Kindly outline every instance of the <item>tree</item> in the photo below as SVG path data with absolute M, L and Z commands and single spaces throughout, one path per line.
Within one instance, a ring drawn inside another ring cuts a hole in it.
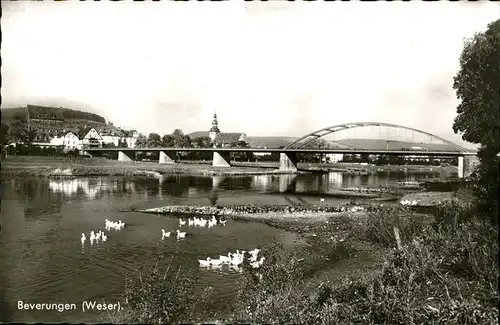
M 198 137 L 194 139 L 191 140 L 191 146 L 197 148 L 211 148 L 213 147 L 213 143 L 209 136 L 204 136 L 202 137 Z M 210 152 L 207 151 L 203 152 L 193 152 L 193 158 L 200 159 L 205 159 L 210 160 L 213 154 Z
M 0 126 L 0 143 L 3 147 L 3 145 L 8 145 L 10 141 L 9 127 L 7 124 L 1 123 Z
M 454 79 L 453 87 L 460 102 L 457 108 L 457 115 L 454 121 L 453 127 L 454 133 L 461 133 L 464 140 L 481 145 L 478 151 L 480 163 L 473 176 L 476 191 L 482 211 L 489 215 L 496 224 L 498 220 L 499 169 L 500 166 L 498 156 L 500 149 L 500 19 L 489 24 L 487 30 L 483 33 L 477 33 L 471 38 L 465 41 L 463 50 L 460 57 L 460 69 Z
M 115 144 L 112 142 L 108 143 L 103 143 L 102 147 L 105 148 L 116 148 Z M 120 147 L 119 145 L 118 147 Z
M 199 137 L 192 140 L 192 144 L 194 147 L 201 148 L 211 148 L 213 145 L 211 138 L 207 136 L 202 136 L 204 137 Z
M 119 139 L 118 142 L 118 147 L 121 148 L 127 148 L 128 146 L 127 142 L 126 141 L 126 140 Z
M 171 135 L 164 135 L 162 138 L 162 146 L 165 147 L 174 147 L 174 137 Z
M 235 152 L 230 154 L 235 160 L 237 159 L 246 160 L 253 160 L 254 156 L 252 152 Z M 237 141 L 232 143 L 231 143 L 230 147 L 235 148 L 250 148 L 250 144 L 245 141 Z
M 148 143 L 148 139 L 142 134 L 140 134 L 137 138 L 135 143 L 135 147 L 140 148 L 146 148 Z
M 174 140 L 174 147 L 178 148 L 187 147 L 191 147 L 191 140 L 188 135 L 184 135 L 183 131 L 179 129 L 175 129 L 173 133 L 172 132 L 172 136 Z
M 147 140 L 147 146 L 148 148 L 161 147 L 162 145 L 162 140 L 160 135 L 156 133 L 150 133 Z

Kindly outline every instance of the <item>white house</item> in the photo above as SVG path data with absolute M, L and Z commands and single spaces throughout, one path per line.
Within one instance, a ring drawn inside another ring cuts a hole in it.
M 136 140 L 140 134 L 134 130 L 129 132 L 119 129 L 116 131 L 103 130 L 100 134 L 103 144 L 108 144 L 112 143 L 116 146 L 118 146 L 122 143 L 126 143 L 127 147 L 131 148 L 135 147 Z
M 113 143 L 116 146 L 118 146 L 120 141 L 122 138 L 122 136 L 113 132 L 108 132 L 110 133 L 101 133 L 100 135 L 102 139 L 102 142 L 105 144 Z
M 132 131 L 130 136 L 125 137 L 121 140 L 124 141 L 127 143 L 127 147 L 130 148 L 135 148 L 137 139 L 139 137 L 139 133 L 135 131 Z
M 78 135 L 71 131 L 65 131 L 67 132 L 62 132 L 57 135 L 53 139 L 49 140 L 51 145 L 60 146 L 64 146 L 65 151 L 66 150 L 70 150 L 79 149 L 81 148 L 81 142 L 78 136 Z
M 103 142 L 102 138 L 94 127 L 87 127 L 85 128 L 79 132 L 79 138 L 81 142 L 81 149 L 85 149 L 91 147 L 102 147 Z

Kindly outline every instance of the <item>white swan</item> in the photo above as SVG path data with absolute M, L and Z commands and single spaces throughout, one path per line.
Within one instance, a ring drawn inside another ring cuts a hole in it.
M 213 215 L 212 218 L 212 224 L 215 225 L 217 224 L 217 218 L 216 220 L 215 215 Z
M 81 243 L 84 244 L 86 240 L 86 237 L 84 233 L 82 233 L 81 236 Z
M 211 265 L 217 266 L 223 263 L 222 262 L 220 259 L 211 259 L 210 262 Z
M 185 238 L 186 234 L 186 232 L 180 232 L 178 229 L 177 232 L 177 238 Z
M 103 242 L 106 242 L 107 241 L 107 237 L 105 233 L 102 233 L 101 238 Z
M 219 260 L 224 264 L 229 264 L 231 261 L 231 254 L 233 253 L 229 253 L 228 256 L 219 255 Z
M 249 252 L 250 256 L 249 261 L 252 262 L 256 262 L 258 257 L 258 253 L 261 251 L 259 249 L 255 249 Z
M 179 219 L 179 225 L 182 226 L 186 224 L 186 221 L 184 221 L 181 219 Z
M 198 260 L 198 261 L 201 267 L 202 266 L 206 266 L 204 267 L 210 266 L 211 260 L 210 256 L 209 258 L 208 256 L 206 260 Z
M 95 238 L 95 234 L 94 231 L 91 231 L 90 236 L 90 241 L 94 241 L 96 237 Z
M 125 227 L 125 223 L 120 220 L 119 219 L 119 224 L 118 222 L 119 228 L 124 228 Z
M 258 268 L 261 267 L 265 259 L 265 257 L 262 257 L 260 260 L 249 264 L 254 268 Z
M 162 231 L 162 240 L 166 237 L 170 237 L 171 233 L 172 232 L 167 232 L 163 229 L 161 229 Z
M 250 263 L 250 266 L 253 268 L 259 268 L 260 266 L 259 262 L 257 261 L 255 262 Z
M 188 226 L 193 226 L 194 224 L 194 220 L 190 219 L 188 219 Z
M 256 248 L 253 250 L 249 251 L 249 254 L 253 255 L 257 255 L 261 250 L 257 248 Z
M 243 262 L 243 258 L 236 257 L 232 259 L 231 260 L 231 264 L 235 266 L 238 266 L 242 264 Z
M 227 221 L 228 220 L 219 220 L 219 223 L 222 225 L 226 225 Z
M 214 225 L 212 221 L 210 219 L 208 222 L 208 228 L 212 228 Z
M 326 200 L 324 198 L 320 198 L 320 202 L 324 202 Z

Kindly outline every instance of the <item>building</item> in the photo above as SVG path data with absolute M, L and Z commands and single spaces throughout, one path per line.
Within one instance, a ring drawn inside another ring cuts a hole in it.
M 136 130 L 126 131 L 119 128 L 114 129 L 105 129 L 99 130 L 99 134 L 103 140 L 103 144 L 108 144 L 112 143 L 117 147 L 126 145 L 125 146 L 129 148 L 134 148 L 136 144 L 137 138 L 139 137 L 139 133 Z
M 81 142 L 81 149 L 84 149 L 92 147 L 102 147 L 103 142 L 102 138 L 94 127 L 86 127 L 79 132 L 78 135 Z
M 131 130 L 125 133 L 124 139 L 123 137 L 122 142 L 124 141 L 127 145 L 128 148 L 135 148 L 137 139 L 139 137 L 139 133 L 135 130 Z
M 195 139 L 201 137 L 209 137 L 213 141 L 215 146 L 220 147 L 228 147 L 233 144 L 240 141 L 246 141 L 247 137 L 245 133 L 222 133 L 218 127 L 217 115 L 214 113 L 211 130 L 207 131 L 200 131 L 189 134 L 190 139 Z
M 111 144 L 111 143 L 118 147 L 121 143 L 121 141 L 124 136 L 123 132 L 119 130 L 115 131 L 109 130 L 104 130 L 99 132 L 100 137 L 101 136 L 103 144 Z
M 81 143 L 80 139 L 76 133 L 72 131 L 63 131 L 58 133 L 55 137 L 50 140 L 50 145 L 57 146 L 64 146 L 65 151 L 66 150 L 70 150 L 79 149 L 81 148 Z

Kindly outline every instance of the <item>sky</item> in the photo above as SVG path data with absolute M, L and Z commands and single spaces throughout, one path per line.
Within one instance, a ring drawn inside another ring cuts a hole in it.
M 440 2 L 436 3 L 414 2 L 245 2 L 236 0 L 227 2 L 45 2 L 2 2 L 2 108 L 32 104 L 61 106 L 99 114 L 122 128 L 166 134 L 179 127 L 186 133 L 210 129 L 213 112 L 217 111 L 221 132 L 244 132 L 249 136 L 299 136 L 327 126 L 343 123 L 371 121 L 392 123 L 420 129 L 462 143 L 452 129 L 458 101 L 452 88 L 453 78 L 459 68 L 459 58 L 464 39 L 485 30 L 488 23 L 500 18 L 500 5 L 493 2 Z

